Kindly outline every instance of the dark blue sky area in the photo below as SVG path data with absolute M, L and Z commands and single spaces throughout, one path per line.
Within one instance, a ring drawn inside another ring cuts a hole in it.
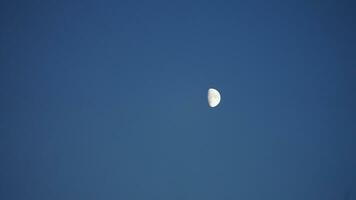
M 0 200 L 68 200 L 72 199 L 139 200 L 222 200 L 344 200 L 356 199 L 356 53 L 356 7 L 353 1 L 177 1 L 67 1 L 1 1 L 0 8 Z M 222 103 L 214 109 L 207 106 L 206 94 L 209 87 L 218 88 L 222 95 Z

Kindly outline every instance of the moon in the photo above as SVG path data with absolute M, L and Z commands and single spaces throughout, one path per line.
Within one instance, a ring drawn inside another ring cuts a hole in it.
M 208 105 L 211 107 L 215 107 L 219 104 L 221 100 L 221 96 L 218 90 L 214 89 L 215 88 L 210 88 L 208 91 L 207 100 L 208 98 Z

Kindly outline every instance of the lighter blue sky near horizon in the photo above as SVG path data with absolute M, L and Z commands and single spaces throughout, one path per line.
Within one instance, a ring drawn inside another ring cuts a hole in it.
M 356 199 L 356 166 L 355 79 L 356 71 L 355 4 L 350 1 L 185 1 L 85 1 L 1 1 L 0 6 L 0 96 L 0 199 L 175 199 L 188 199 L 309 200 Z M 213 109 L 208 107 L 206 96 L 209 87 L 217 88 L 222 94 L 221 104 Z

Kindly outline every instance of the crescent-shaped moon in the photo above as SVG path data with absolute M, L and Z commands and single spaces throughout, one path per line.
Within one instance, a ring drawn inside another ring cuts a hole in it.
M 220 91 L 215 90 L 217 89 L 210 88 L 208 91 L 207 100 L 208 98 L 208 105 L 211 107 L 215 107 L 219 104 L 221 100 L 221 96 L 219 92 Z

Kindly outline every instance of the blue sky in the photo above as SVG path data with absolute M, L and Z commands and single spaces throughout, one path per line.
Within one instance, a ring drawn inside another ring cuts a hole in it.
M 176 1 L 88 1 L 84 2 L 76 1 L 5 1 L 0 3 L 0 90 L 0 199 L 195 199 L 213 200 L 218 199 L 325 200 L 356 198 L 356 166 L 355 79 L 356 75 L 355 4 L 350 1 Z M 209 87 L 217 88 L 222 94 L 221 104 L 213 109 L 208 107 L 206 96 Z

